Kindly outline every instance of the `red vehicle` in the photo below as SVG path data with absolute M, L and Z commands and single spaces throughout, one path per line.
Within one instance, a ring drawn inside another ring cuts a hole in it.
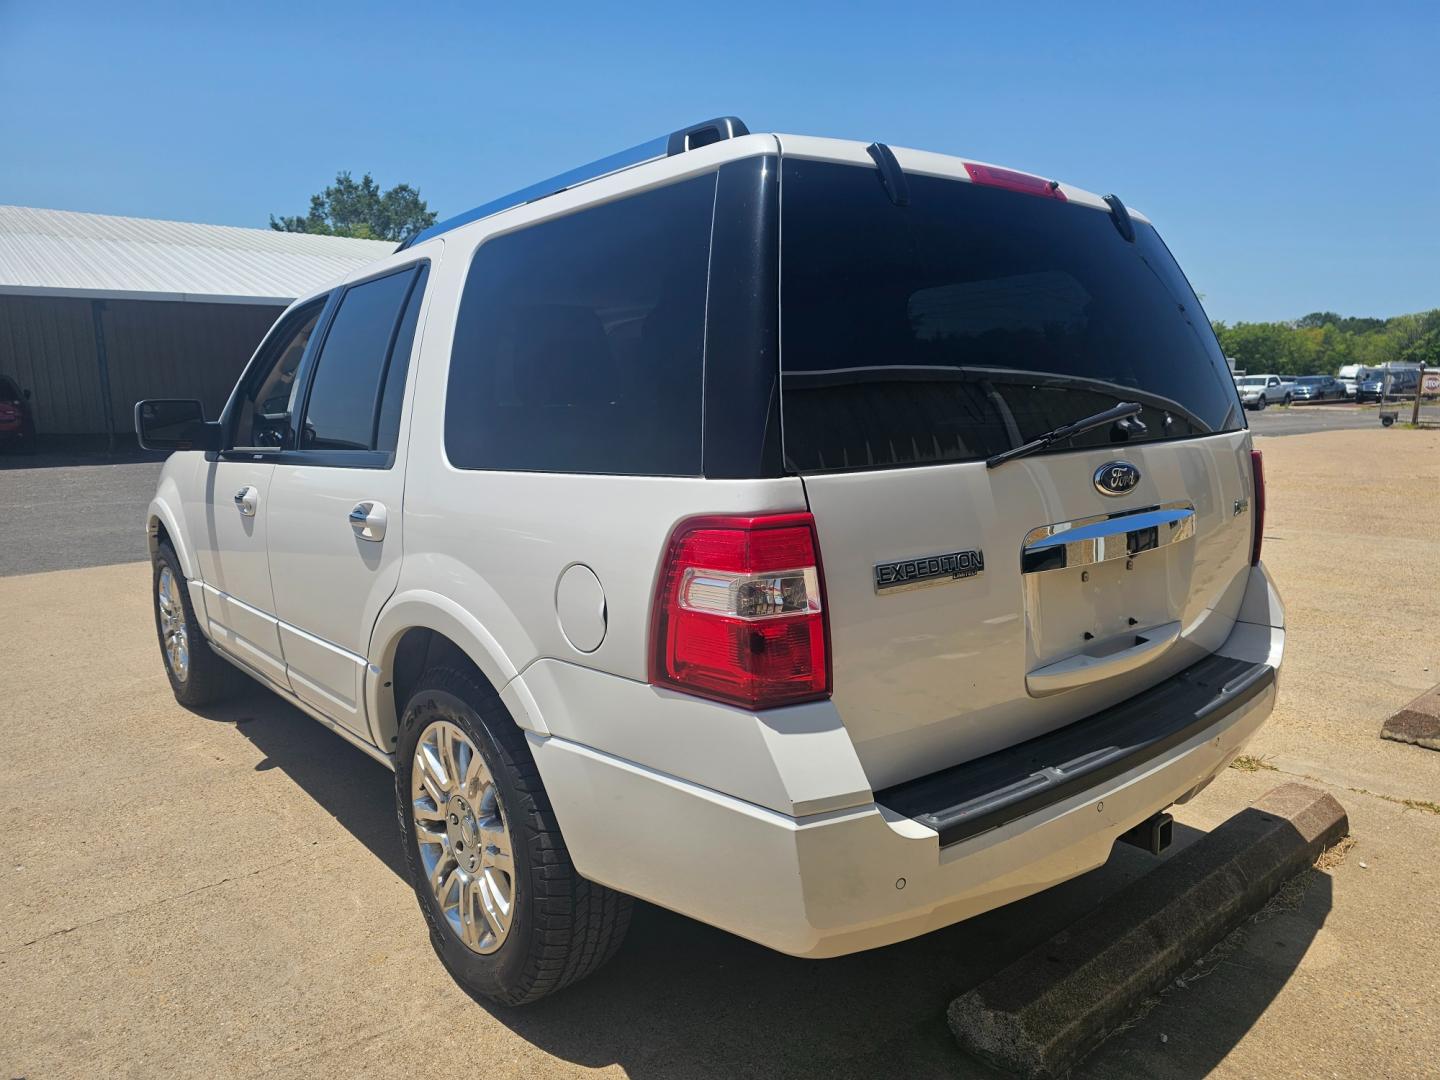
M 21 390 L 13 380 L 0 375 L 0 448 L 34 450 L 35 436 L 33 416 L 28 403 L 29 392 Z

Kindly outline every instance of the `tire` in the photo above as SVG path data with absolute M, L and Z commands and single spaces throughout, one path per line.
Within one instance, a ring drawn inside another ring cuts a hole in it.
M 167 676 L 177 702 L 191 708 L 212 704 L 232 695 L 244 685 L 244 675 L 212 650 L 205 638 L 196 618 L 178 559 L 172 547 L 163 541 L 158 546 L 152 560 L 152 599 L 157 635 Z M 162 582 L 169 586 L 166 594 L 162 595 Z M 177 662 L 183 653 L 184 664 Z M 161 601 L 168 595 L 168 604 Z
M 401 715 L 396 767 L 396 804 L 409 874 L 437 956 L 465 991 L 503 1005 L 529 1004 L 590 974 L 615 955 L 631 920 L 632 898 L 583 879 L 573 866 L 523 733 L 486 680 L 469 670 L 437 666 L 424 673 Z M 438 780 L 446 770 L 466 779 L 445 789 Z M 440 881 L 444 904 L 431 884 L 432 871 Z M 506 881 L 509 887 L 508 923 L 503 917 Z M 449 756 L 439 739 L 451 739 Z M 459 859 L 473 860 L 463 873 Z M 468 927 L 461 907 L 471 912 Z
M 1287 407 L 1291 406 L 1293 403 L 1293 397 L 1288 394 L 1284 398 L 1282 404 Z
M 1256 411 L 1263 411 L 1268 405 L 1268 398 L 1262 394 L 1258 400 L 1255 407 Z

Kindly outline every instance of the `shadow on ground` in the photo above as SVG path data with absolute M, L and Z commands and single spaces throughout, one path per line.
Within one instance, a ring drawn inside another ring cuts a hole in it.
M 1328 874 L 1308 869 L 1285 886 L 1267 909 L 1245 924 L 1215 951 L 1219 954 L 1151 1002 L 1140 1023 L 1113 1035 L 1075 1073 L 1076 1080 L 1107 1080 L 1112 1077 L 1203 1077 L 1213 1071 L 1252 1027 L 1291 980 L 1333 907 L 1333 880 Z M 1278 1062 L 1272 1075 L 1281 1071 Z
M 521 1037 L 551 1055 L 591 1069 L 619 1064 L 632 1079 L 788 1077 L 863 1078 L 992 1077 L 1002 1075 L 960 1053 L 943 1019 L 948 1002 L 1052 935 L 1154 866 L 1152 857 L 1121 845 L 1104 867 L 1013 905 L 910 942 L 843 958 L 813 962 L 788 957 L 650 905 L 638 903 L 630 935 L 617 958 L 593 978 L 522 1010 L 480 1005 Z M 1208 980 L 1220 993 L 1217 1005 L 1197 1016 L 1193 998 L 1167 1000 L 1129 1031 L 1107 1042 L 1084 1072 L 1096 1076 L 1200 1076 L 1222 1059 L 1282 988 L 1329 909 L 1328 878 L 1316 874 L 1302 909 L 1261 967 L 1229 965 Z M 213 720 L 231 723 L 265 755 L 257 769 L 280 768 L 396 875 L 405 878 L 388 770 L 258 686 L 233 702 L 204 713 Z M 1195 1029 L 1193 1040 L 1158 1044 L 1154 1023 L 1163 1018 L 1172 1033 L 1181 1030 L 1177 1012 Z M 1202 835 L 1177 825 L 1174 854 Z

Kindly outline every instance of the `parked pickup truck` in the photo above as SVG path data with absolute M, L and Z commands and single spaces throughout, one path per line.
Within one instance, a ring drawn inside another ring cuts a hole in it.
M 1236 385 L 1243 407 L 1258 410 L 1262 410 L 1272 403 L 1291 404 L 1295 397 L 1295 382 L 1270 373 L 1261 375 L 1249 375 L 1236 379 Z
M 619 947 L 636 896 L 795 956 L 830 957 L 898 942 L 987 911 L 1103 864 L 1121 838 L 1157 851 L 1168 839 L 1166 808 L 1191 798 L 1227 767 L 1273 709 L 1284 642 L 1283 608 L 1261 562 L 1264 478 L 1227 365 L 1194 294 L 1149 220 L 1114 197 L 979 162 L 883 145 L 751 132 L 732 117 L 691 127 L 432 226 L 377 263 L 295 301 L 262 342 L 217 420 L 192 401 L 140 401 L 136 426 L 145 447 L 172 450 L 146 515 L 158 643 L 176 700 L 198 708 L 251 677 L 394 771 L 398 826 L 413 888 L 440 960 L 469 991 L 511 1004 L 532 1001 L 591 972 Z

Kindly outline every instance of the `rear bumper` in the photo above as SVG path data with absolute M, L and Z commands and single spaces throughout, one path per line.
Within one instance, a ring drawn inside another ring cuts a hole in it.
M 1168 726 L 1164 739 L 1084 773 L 1094 757 L 1050 761 L 1040 769 L 1083 776 L 1080 782 L 1055 785 L 1043 798 L 1020 798 L 976 827 L 972 817 L 960 831 L 949 829 L 943 812 L 1006 786 L 977 778 L 982 769 L 947 770 L 948 782 L 932 782 L 928 809 L 915 784 L 908 802 L 893 789 L 862 805 L 799 816 L 787 815 L 556 736 L 529 735 L 536 761 L 578 870 L 587 877 L 787 953 L 813 957 L 833 956 L 886 945 L 971 917 L 1050 887 L 1106 862 L 1116 837 L 1160 810 L 1191 797 L 1234 759 L 1273 709 L 1284 642 L 1283 615 L 1267 576 L 1256 570 L 1235 630 L 1217 655 L 1259 672 L 1222 703 L 1177 722 L 1159 706 L 1148 715 Z

